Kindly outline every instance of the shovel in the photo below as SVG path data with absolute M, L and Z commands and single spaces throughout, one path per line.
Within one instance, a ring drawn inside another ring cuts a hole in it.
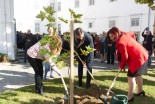
M 121 70 L 118 70 L 117 74 L 116 74 L 114 79 L 107 92 L 105 97 L 103 98 L 102 99 L 100 95 L 99 98 L 99 99 L 103 101 L 105 103 L 103 104 L 107 104 L 107 99 L 112 88 L 113 87 L 116 80 Z
M 62 82 L 64 86 L 64 88 L 66 92 L 66 94 L 63 99 L 66 100 L 70 99 L 69 98 L 69 93 L 66 85 L 64 80 L 62 76 L 60 74 Z

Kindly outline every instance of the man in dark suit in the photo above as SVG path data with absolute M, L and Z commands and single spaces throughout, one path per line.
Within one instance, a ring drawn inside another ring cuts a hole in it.
M 76 28 L 74 32 L 75 38 L 75 49 L 79 56 L 86 65 L 87 69 L 92 73 L 92 65 L 94 58 L 94 52 L 89 53 L 87 56 L 83 55 L 82 54 L 81 49 L 84 50 L 86 50 L 86 46 L 91 46 L 89 47 L 94 48 L 93 40 L 91 36 L 86 32 L 84 32 L 82 28 L 77 28 L 77 30 Z M 82 64 L 81 60 L 78 59 L 78 84 L 80 88 L 82 86 L 83 70 L 83 62 Z M 86 84 L 86 88 L 88 88 L 92 85 L 90 85 L 91 79 L 91 77 L 89 73 L 87 72 Z

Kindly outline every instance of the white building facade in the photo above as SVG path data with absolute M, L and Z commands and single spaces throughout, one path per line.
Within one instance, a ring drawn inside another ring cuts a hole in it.
M 58 17 L 62 17 L 69 20 L 70 18 L 69 8 L 73 9 L 76 13 L 78 13 L 83 14 L 82 19 L 81 19 L 83 23 L 81 24 L 75 24 L 75 28 L 78 27 L 82 27 L 85 31 L 90 32 L 95 32 L 98 34 L 102 33 L 104 31 L 108 31 L 111 27 L 115 26 L 119 28 L 123 31 L 134 31 L 137 35 L 138 41 L 141 42 L 143 41 L 141 34 L 146 27 L 149 27 L 152 32 L 153 32 L 154 21 L 155 17 L 155 12 L 150 9 L 147 5 L 143 5 L 137 4 L 136 5 L 135 0 L 0 0 L 0 53 L 8 54 L 9 57 L 13 60 L 15 59 L 16 53 L 16 30 L 19 31 L 25 32 L 29 29 L 34 33 L 47 33 L 47 27 L 44 25 L 47 24 L 47 21 L 43 21 L 43 22 L 36 18 L 36 15 L 39 14 L 40 10 L 43 10 L 43 6 L 46 6 L 51 5 L 55 10 L 56 11 L 55 16 L 56 20 L 55 25 L 58 29 L 58 31 L 64 32 L 69 31 L 69 24 L 66 24 L 59 20 Z
M 28 29 L 30 29 L 32 33 L 42 33 L 47 32 L 47 27 L 45 27 L 45 25 L 47 22 L 48 21 L 43 21 L 43 22 L 39 19 L 36 18 L 36 16 L 41 12 L 39 11 L 43 10 L 43 6 L 48 6 L 52 0 L 14 0 L 14 13 L 16 21 L 16 25 L 17 31 L 27 32 Z
M 105 31 L 107 32 L 111 27 L 115 26 L 119 28 L 123 31 L 132 31 L 136 33 L 138 41 L 141 42 L 143 41 L 141 34 L 147 26 L 148 27 L 149 27 L 152 32 L 153 30 L 153 29 L 155 14 L 147 5 L 143 5 L 137 4 L 136 5 L 135 0 L 56 0 L 55 3 L 55 8 L 57 12 L 57 17 L 61 17 L 68 18 L 69 20 L 70 17 L 68 9 L 70 8 L 73 9 L 76 13 L 80 13 L 83 14 L 82 21 L 84 22 L 81 24 L 76 24 L 75 27 L 81 27 L 86 31 L 92 32 L 96 32 L 98 34 L 103 33 L 101 32 Z M 67 25 L 63 23 L 57 19 L 57 27 L 63 32 L 67 31 L 69 30 L 69 26 L 67 23 Z M 58 10 L 58 8 L 61 8 L 61 10 Z M 58 6 L 61 4 L 61 7 Z
M 83 14 L 82 19 L 81 19 L 83 23 L 81 24 L 76 24 L 75 27 L 81 27 L 86 31 L 92 32 L 96 32 L 98 34 L 102 33 L 104 31 L 108 31 L 111 27 L 115 26 L 119 27 L 122 31 L 134 31 L 137 35 L 138 41 L 142 42 L 143 38 L 142 39 L 141 34 L 146 27 L 149 27 L 152 32 L 153 30 L 154 21 L 155 13 L 146 5 L 135 4 L 135 0 L 14 0 L 15 2 L 15 15 L 17 26 L 17 30 L 26 32 L 29 29 L 31 29 L 32 33 L 46 33 L 48 28 L 44 26 L 47 22 L 48 21 L 41 22 L 38 18 L 37 20 L 35 16 L 40 12 L 38 11 L 43 10 L 43 6 L 46 6 L 51 5 L 55 10 L 56 11 L 55 16 L 56 18 L 55 27 L 57 27 L 59 31 L 64 32 L 69 31 L 69 24 L 66 24 L 59 20 L 58 17 L 62 17 L 69 20 L 70 19 L 69 8 L 73 9 L 76 13 L 78 13 Z
M 13 0 L 0 0 L 0 53 L 5 54 L 6 54 L 11 58 L 9 59 L 14 60 L 16 55 L 16 44 L 15 29 L 15 24 L 14 13 Z

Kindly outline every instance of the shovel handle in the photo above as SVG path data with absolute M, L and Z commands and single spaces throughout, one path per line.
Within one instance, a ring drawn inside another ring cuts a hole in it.
M 64 80 L 62 76 L 61 75 L 61 79 L 64 86 L 65 92 L 66 90 L 67 95 L 69 95 L 69 93 L 66 85 Z
M 107 92 L 106 97 L 110 95 L 109 94 L 117 78 L 121 70 L 118 70 L 117 74 L 116 74 L 114 79 Z

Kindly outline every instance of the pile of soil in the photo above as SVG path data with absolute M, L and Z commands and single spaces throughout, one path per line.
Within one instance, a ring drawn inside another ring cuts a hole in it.
M 106 96 L 107 90 L 101 89 L 103 90 L 97 91 L 98 90 L 93 90 L 83 89 L 83 90 L 76 92 L 74 98 L 74 104 L 104 104 L 104 102 L 103 101 L 99 99 L 99 97 L 100 95 L 102 99 L 103 98 Z M 107 99 L 108 100 L 108 104 L 109 104 L 109 102 L 112 97 L 112 95 L 114 95 L 113 91 L 112 93 L 111 91 Z M 60 104 L 70 104 L 68 103 L 69 101 L 69 100 L 65 100 L 59 103 Z

